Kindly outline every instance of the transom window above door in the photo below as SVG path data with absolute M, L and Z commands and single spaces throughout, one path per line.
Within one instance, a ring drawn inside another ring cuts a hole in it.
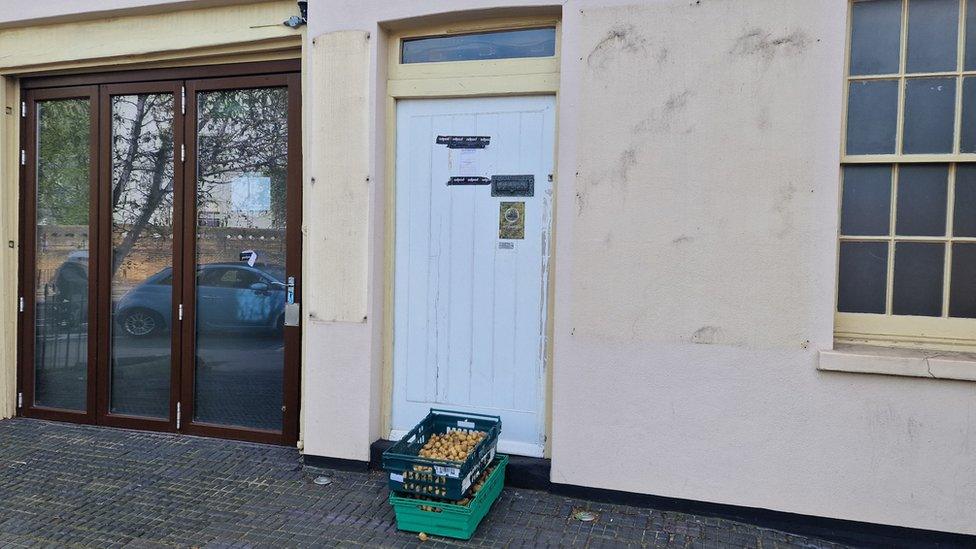
M 842 158 L 842 179 L 836 333 L 838 340 L 890 343 L 965 350 L 976 349 L 976 0 L 857 0 L 850 3 L 850 34 Z

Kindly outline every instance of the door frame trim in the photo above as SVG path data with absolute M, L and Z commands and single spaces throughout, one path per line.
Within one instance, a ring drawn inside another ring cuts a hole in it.
M 394 283 L 395 283 L 396 210 L 397 101 L 402 99 L 488 98 L 511 95 L 554 95 L 556 101 L 553 151 L 553 191 L 558 183 L 559 113 L 562 21 L 557 15 L 526 15 L 449 24 L 441 24 L 392 31 L 387 37 L 387 78 L 385 82 L 385 211 L 383 232 L 382 398 L 380 402 L 381 435 L 390 435 L 394 405 Z M 555 26 L 556 54 L 549 58 L 403 64 L 400 61 L 401 43 L 408 38 L 438 35 L 465 34 L 485 30 L 515 29 L 535 26 Z M 554 323 L 554 267 L 557 232 L 555 213 L 557 210 L 556 193 L 553 192 L 552 214 L 548 257 L 546 323 L 544 329 L 542 431 L 544 437 L 543 455 L 551 455 L 552 336 Z
M 261 87 L 271 84 L 288 88 L 288 195 L 286 205 L 288 220 L 288 274 L 296 276 L 295 300 L 301 304 L 303 240 L 302 235 L 302 80 L 300 59 L 229 64 L 30 77 L 21 80 L 21 94 L 29 109 L 20 126 L 19 145 L 27 154 L 25 165 L 18 167 L 19 205 L 18 292 L 25 300 L 25 311 L 17 319 L 17 390 L 24 394 L 24 406 L 16 408 L 18 415 L 42 419 L 189 434 L 293 446 L 299 439 L 302 326 L 285 328 L 285 369 L 283 377 L 283 400 L 285 408 L 282 431 L 247 430 L 183 422 L 180 431 L 176 431 L 176 407 L 186 387 L 186 379 L 171 384 L 170 416 L 167 421 L 108 413 L 108 384 L 107 377 L 110 342 L 111 303 L 101 296 L 111 296 L 110 255 L 111 233 L 99 234 L 100 225 L 111 219 L 110 203 L 103 195 L 111 190 L 111 184 L 99 185 L 106 173 L 110 182 L 110 149 L 102 146 L 105 139 L 111 140 L 110 128 L 100 128 L 102 113 L 111 94 L 175 90 L 178 97 L 181 85 L 206 84 L 207 89 Z M 36 153 L 36 100 L 89 97 L 91 107 L 89 249 L 89 318 L 97 321 L 89 330 L 88 351 L 87 410 L 83 413 L 33 406 L 34 386 L 34 313 L 27 303 L 34 294 L 36 258 Z M 178 153 L 174 153 L 174 204 L 184 204 L 174 210 L 174 269 L 188 257 L 195 259 L 184 234 L 195 235 L 195 219 L 184 206 L 194 199 L 188 188 L 193 143 L 186 142 L 187 162 L 179 162 Z M 187 96 L 187 112 L 174 117 L 174 152 L 185 138 L 191 114 L 191 98 Z M 184 279 L 174 286 L 173 317 L 181 300 L 186 310 L 193 283 L 186 285 L 186 278 L 193 275 L 193 269 L 184 269 Z M 174 364 L 187 353 L 187 339 L 181 335 L 192 322 L 183 322 L 172 342 Z M 172 367 L 174 381 L 183 373 Z M 174 116 L 180 107 L 174 100 Z M 183 418 L 190 417 L 184 405 Z
M 100 169 L 99 221 L 110 230 L 101 230 L 97 255 L 99 262 L 98 282 L 100 299 L 98 304 L 100 325 L 98 341 L 98 365 L 96 422 L 101 425 L 144 430 L 175 431 L 177 403 L 179 399 L 177 367 L 180 331 L 170 328 L 170 399 L 169 412 L 165 420 L 124 414 L 111 414 L 111 348 L 114 330 L 111 302 L 113 273 L 111 273 L 113 226 L 111 202 L 112 184 L 112 126 L 110 122 L 112 116 L 111 99 L 114 95 L 161 93 L 173 93 L 173 165 L 174 169 L 173 192 L 173 243 L 171 251 L 171 261 L 174 272 L 179 272 L 180 258 L 177 253 L 182 245 L 183 233 L 180 222 L 183 212 L 176 206 L 183 193 L 182 163 L 178 154 L 184 139 L 184 118 L 180 112 L 180 81 L 162 81 L 158 82 L 107 84 L 99 85 L 100 121 L 99 163 Z M 174 277 L 172 288 L 171 319 L 177 319 L 177 296 L 181 295 L 181 287 Z
M 18 285 L 19 295 L 24 298 L 24 310 L 18 317 L 19 374 L 18 379 L 19 390 L 24 396 L 23 406 L 18 410 L 22 415 L 35 418 L 91 424 L 95 424 L 97 364 L 97 341 L 99 329 L 97 323 L 98 285 L 95 255 L 91 252 L 98 244 L 98 179 L 99 175 L 98 138 L 98 86 L 81 86 L 80 87 L 40 90 L 24 90 L 22 98 L 26 105 L 26 116 L 21 127 L 21 148 L 26 158 L 20 169 L 20 239 L 20 277 Z M 33 405 L 36 394 L 34 359 L 36 352 L 36 309 L 33 305 L 33 298 L 36 294 L 37 236 L 36 186 L 28 183 L 36 181 L 37 137 L 37 115 L 36 107 L 38 100 L 89 99 L 89 222 L 88 233 L 88 313 L 86 400 L 86 410 L 82 412 Z M 29 366 L 26 359 L 28 355 L 32 358 Z
M 293 445 L 297 443 L 299 428 L 301 349 L 301 327 L 284 327 L 285 350 L 282 394 L 284 410 L 282 432 L 239 428 L 192 421 L 195 365 L 194 353 L 196 336 L 195 324 L 196 308 L 195 282 L 196 242 L 196 141 L 186 140 L 186 161 L 183 166 L 184 200 L 182 207 L 184 240 L 182 263 L 186 267 L 183 271 L 182 287 L 183 291 L 184 321 L 180 327 L 182 344 L 181 359 L 181 393 L 184 397 L 182 431 L 187 434 L 276 444 Z M 298 123 L 289 127 L 287 148 L 289 160 L 287 179 L 286 214 L 288 221 L 286 239 L 291 244 L 286 251 L 286 276 L 296 276 L 295 300 L 301 304 L 302 268 L 302 227 L 301 74 L 284 74 L 186 80 L 186 112 L 184 123 L 188 130 L 196 125 L 197 91 L 273 87 L 285 87 L 288 91 L 288 124 Z

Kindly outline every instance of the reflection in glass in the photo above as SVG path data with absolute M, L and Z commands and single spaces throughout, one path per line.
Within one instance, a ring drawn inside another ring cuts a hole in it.
M 846 154 L 870 154 L 895 153 L 898 100 L 898 82 L 894 80 L 882 80 L 878 81 L 852 81 L 849 86 Z
M 957 237 L 976 237 L 976 165 L 970 164 L 956 164 L 953 224 L 953 235 Z
M 908 35 L 906 70 L 911 73 L 948 71 L 956 69 L 959 7 L 959 0 L 909 0 Z
M 892 314 L 902 315 L 940 316 L 942 308 L 944 260 L 945 245 L 941 243 L 907 242 L 898 242 L 895 246 L 894 279 L 893 284 Z
M 852 26 L 850 52 L 850 75 L 893 74 L 898 72 L 899 61 L 902 11 L 902 0 L 877 0 L 869 2 L 855 2 L 852 7 Z
M 286 88 L 262 88 L 198 93 L 197 238 L 196 341 L 194 420 L 204 423 L 281 431 L 282 425 L 284 345 L 283 318 L 285 295 L 287 137 L 288 131 Z
M 888 259 L 888 244 L 884 242 L 841 242 L 840 247 L 840 271 L 838 291 L 838 311 L 860 313 L 885 313 L 887 263 Z
M 555 55 L 555 28 L 547 28 L 510 30 L 447 36 L 426 37 L 404 40 L 402 44 L 402 63 L 448 62 L 453 61 L 540 57 L 551 57 Z
M 173 183 L 174 179 L 173 94 L 138 94 L 112 97 L 112 279 L 112 300 L 113 304 L 110 413 L 157 418 L 169 417 L 171 374 L 170 330 L 172 318 Z
M 890 227 L 890 218 L 892 170 L 891 165 L 848 165 L 843 168 L 843 188 L 841 222 L 841 234 L 847 236 L 888 235 Z
M 81 411 L 86 410 L 88 328 L 90 167 L 90 106 L 88 98 L 37 102 L 36 255 L 34 402 L 36 406 Z
M 948 164 L 904 164 L 899 169 L 897 200 L 896 234 L 904 236 L 945 236 L 946 228 Z
M 970 243 L 953 243 L 952 248 L 952 256 L 949 311 L 949 317 L 976 318 L 976 244 Z
M 962 96 L 961 115 L 962 123 L 960 129 L 960 152 L 967 153 L 971 153 L 976 152 L 976 78 L 972 77 L 963 77 Z
M 953 141 L 955 98 L 956 85 L 955 78 L 915 78 L 906 80 L 903 149 L 904 154 L 929 153 L 948 153 L 952 151 Z

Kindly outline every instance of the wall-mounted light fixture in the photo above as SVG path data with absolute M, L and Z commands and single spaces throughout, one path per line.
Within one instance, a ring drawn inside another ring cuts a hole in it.
M 298 0 L 297 3 L 301 14 L 293 16 L 282 23 L 286 26 L 295 29 L 307 24 L 307 8 L 308 4 L 307 0 Z

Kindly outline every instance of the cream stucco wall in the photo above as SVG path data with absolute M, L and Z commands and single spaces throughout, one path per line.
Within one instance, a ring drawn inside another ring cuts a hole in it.
M 551 450 L 553 482 L 597 487 L 922 528 L 976 533 L 976 383 L 816 371 L 819 351 L 832 348 L 845 0 L 568 0 L 564 2 L 493 0 L 312 0 L 305 48 L 311 52 L 304 92 L 306 183 L 306 322 L 303 329 L 303 442 L 306 453 L 364 461 L 389 409 L 383 357 L 389 334 L 384 332 L 387 232 L 386 30 L 430 23 L 544 11 L 562 13 L 562 59 L 559 97 L 554 269 Z M 352 124 L 354 159 L 332 157 L 336 136 L 325 135 L 340 119 Z M 5 217 L 14 209 L 7 187 L 0 196 Z M 340 167 L 336 174 L 319 175 L 318 161 Z M 352 212 L 335 212 L 335 200 L 357 205 Z M 105 6 L 123 8 L 143 0 L 114 0 Z M 316 189 L 320 176 L 331 186 Z
M 818 351 L 832 349 L 842 80 L 846 29 L 844 0 L 646 1 L 569 0 L 561 5 L 563 23 L 557 178 L 551 449 L 555 482 L 930 529 L 976 533 L 976 467 L 976 385 L 963 382 L 817 372 Z M 460 14 L 457 2 L 321 0 L 314 6 L 330 15 L 310 20 L 310 37 L 341 29 L 363 29 L 382 36 L 385 30 L 447 19 L 459 20 L 513 13 L 510 2 L 472 0 Z M 371 142 L 373 183 L 385 189 L 384 71 L 379 40 L 373 44 Z M 353 344 L 375 352 L 353 357 L 359 368 L 376 371 L 377 320 L 383 313 L 383 263 L 375 256 L 369 265 L 371 330 L 360 330 Z M 374 250 L 384 247 L 382 192 L 373 192 L 370 224 Z M 369 397 L 372 407 L 388 404 L 365 387 L 326 407 L 335 414 L 352 399 Z M 320 326 L 317 333 L 349 346 L 345 328 Z M 545 2 L 519 2 L 523 6 L 545 7 Z

